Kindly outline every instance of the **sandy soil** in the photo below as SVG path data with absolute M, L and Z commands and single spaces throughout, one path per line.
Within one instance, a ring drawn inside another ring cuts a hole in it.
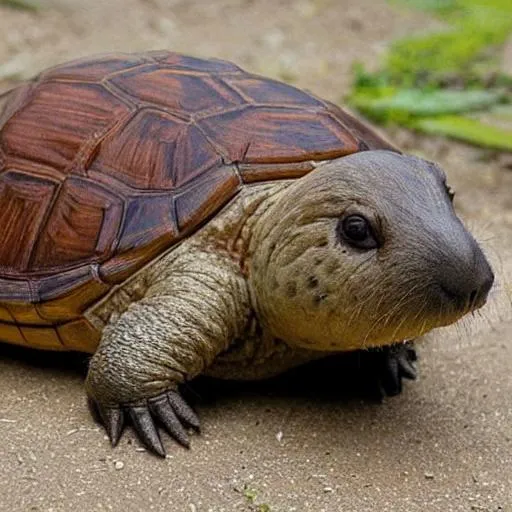
M 512 501 L 512 171 L 501 166 L 494 155 L 454 143 L 418 137 L 399 130 L 388 134 L 405 148 L 441 162 L 457 192 L 457 208 L 485 245 L 499 277 L 491 302 L 482 313 L 456 327 L 435 333 L 421 346 L 421 378 L 398 397 L 376 404 L 360 393 L 360 386 L 339 377 L 343 365 L 331 367 L 330 380 L 325 369 L 306 368 L 291 378 L 250 386 L 221 386 L 212 391 L 210 383 L 197 385 L 198 409 L 204 425 L 202 436 L 194 438 L 190 452 L 166 442 L 169 456 L 164 462 L 145 454 L 130 431 L 126 433 L 117 449 L 111 450 L 101 429 L 93 422 L 86 407 L 82 382 L 87 360 L 80 356 L 43 354 L 0 346 L 0 511 L 156 510 L 197 512 L 244 511 L 283 511 L 512 511 Z M 0 89 L 9 87 L 12 74 L 22 78 L 66 59 L 95 52 L 168 48 L 190 53 L 231 59 L 251 70 L 286 79 L 337 102 L 348 89 L 352 61 L 359 59 L 374 67 L 391 39 L 417 32 L 435 24 L 425 16 L 374 0 L 317 0 L 313 1 L 257 0 L 91 0 L 81 3 L 70 0 L 55 0 L 38 14 L 0 9 Z

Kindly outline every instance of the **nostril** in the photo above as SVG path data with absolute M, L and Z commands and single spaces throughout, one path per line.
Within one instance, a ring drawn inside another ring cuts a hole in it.
M 477 289 L 474 289 L 470 294 L 469 298 L 469 302 L 470 308 L 473 308 L 475 304 L 477 299 L 478 291 Z
M 437 284 L 441 299 L 451 310 L 466 314 L 482 307 L 486 302 L 489 293 L 494 283 L 494 274 L 484 255 L 474 240 L 470 238 L 459 245 L 458 260 L 441 260 L 443 264 L 439 266 L 439 271 Z
M 445 298 L 456 307 L 465 310 L 465 311 L 478 309 L 485 304 L 489 292 L 493 283 L 494 278 L 488 278 L 483 281 L 480 286 L 465 290 L 463 286 L 454 286 L 452 282 L 448 286 L 445 284 L 439 286 Z
M 441 284 L 440 288 L 443 294 L 451 301 L 458 301 L 460 298 L 460 294 L 450 289 L 446 286 Z
M 452 286 L 441 285 L 440 289 L 442 293 L 443 299 L 445 301 L 458 310 L 465 310 L 468 306 L 468 294 L 463 291 L 456 288 Z

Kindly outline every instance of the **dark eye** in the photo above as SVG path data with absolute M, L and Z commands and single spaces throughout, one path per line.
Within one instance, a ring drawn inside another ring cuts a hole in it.
M 354 214 L 344 218 L 339 221 L 337 230 L 339 235 L 344 241 L 357 248 L 366 249 L 373 249 L 378 247 L 378 243 L 374 236 L 370 223 L 366 218 L 361 215 Z

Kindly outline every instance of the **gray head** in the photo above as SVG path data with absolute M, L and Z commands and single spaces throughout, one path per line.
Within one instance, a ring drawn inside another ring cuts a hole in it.
M 439 167 L 422 159 L 385 151 L 369 151 L 355 154 L 325 163 L 303 178 L 291 183 L 256 225 L 250 256 L 250 285 L 262 323 L 276 336 L 296 345 L 321 350 L 344 350 L 385 344 L 420 335 L 434 328 L 452 323 L 484 304 L 494 278 L 492 271 L 477 243 L 455 214 L 445 175 Z

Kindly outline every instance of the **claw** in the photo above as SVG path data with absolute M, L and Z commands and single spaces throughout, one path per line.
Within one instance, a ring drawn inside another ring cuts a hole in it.
M 414 363 L 417 359 L 416 352 L 413 343 L 409 341 L 405 343 L 394 345 L 374 352 L 377 359 L 378 383 L 378 395 L 391 396 L 399 394 L 402 390 L 402 383 L 403 379 L 415 380 L 417 376 L 416 368 Z
M 174 391 L 168 391 L 167 396 L 168 400 L 177 417 L 191 427 L 199 431 L 200 427 L 200 421 L 197 415 L 192 409 L 185 401 L 178 392 Z
M 151 412 L 156 416 L 157 416 L 162 423 L 169 434 L 184 447 L 189 448 L 190 445 L 187 433 L 173 410 L 166 394 L 148 401 Z
M 121 436 L 125 421 L 125 414 L 129 414 L 134 429 L 143 444 L 153 453 L 163 458 L 166 454 L 155 422 L 160 422 L 174 439 L 184 447 L 189 448 L 189 439 L 186 427 L 192 427 L 199 431 L 199 418 L 177 391 L 170 391 L 159 395 L 144 402 L 140 402 L 136 405 L 125 405 L 114 407 L 103 406 L 91 398 L 89 402 L 92 411 L 104 425 L 113 447 L 117 445 Z
M 412 363 L 412 360 L 409 356 L 409 354 L 399 357 L 399 364 L 402 376 L 407 379 L 414 380 L 417 378 L 417 373 L 416 369 Z
M 142 441 L 152 452 L 165 459 L 166 454 L 155 426 L 149 410 L 146 406 L 131 406 L 129 410 L 133 425 L 138 435 Z
M 388 396 L 392 396 L 396 395 L 400 393 L 402 389 L 401 379 L 400 368 L 398 361 L 395 357 L 389 357 L 386 361 L 386 373 L 385 377 L 383 384 L 385 390 Z
M 98 406 L 98 410 L 103 421 L 106 431 L 111 443 L 112 447 L 115 447 L 118 443 L 122 433 L 124 424 L 124 415 L 123 411 L 119 408 L 112 408 L 102 407 Z
M 412 362 L 416 362 L 418 359 L 418 357 L 416 351 L 414 347 L 411 343 L 408 343 L 407 346 L 406 351 L 408 358 L 408 360 Z

